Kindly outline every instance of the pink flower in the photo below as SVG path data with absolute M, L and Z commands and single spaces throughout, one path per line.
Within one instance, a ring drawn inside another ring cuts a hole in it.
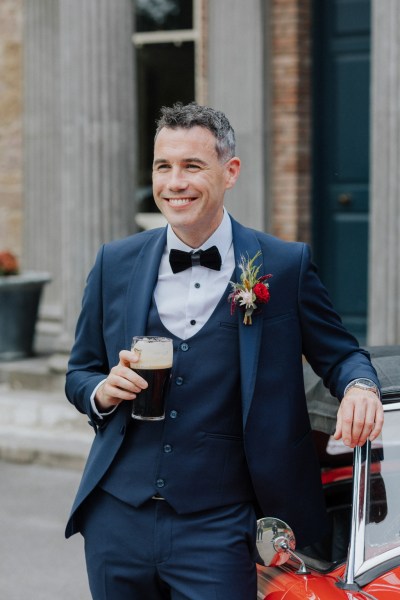
M 254 296 L 253 291 L 249 290 L 251 291 L 244 291 L 239 293 L 238 296 L 239 301 L 241 306 L 252 306 L 253 304 Z

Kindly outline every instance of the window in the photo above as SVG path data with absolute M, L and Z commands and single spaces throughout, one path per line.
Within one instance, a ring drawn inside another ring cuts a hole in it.
M 204 18 L 205 0 L 136 0 L 134 3 L 135 29 L 133 36 L 136 60 L 137 122 L 137 146 L 138 150 L 137 165 L 137 220 L 140 226 L 147 229 L 148 221 L 145 214 L 158 212 L 153 200 L 151 186 L 151 175 L 155 122 L 163 105 L 170 105 L 177 101 L 185 103 L 195 100 L 204 103 L 205 93 L 205 64 L 203 47 L 202 24 Z

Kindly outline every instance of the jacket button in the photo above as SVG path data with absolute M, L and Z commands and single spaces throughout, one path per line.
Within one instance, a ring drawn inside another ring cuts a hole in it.
M 175 380 L 176 385 L 181 386 L 183 383 L 183 378 L 181 377 L 177 377 Z
M 164 480 L 160 478 L 161 479 L 157 479 L 156 484 L 157 488 L 163 488 L 165 486 L 165 482 Z
M 168 453 L 172 452 L 172 446 L 169 444 L 165 444 L 163 449 L 164 449 L 165 454 L 166 453 Z
M 170 418 L 175 419 L 176 419 L 178 414 L 176 410 L 171 410 L 170 413 Z
M 186 343 L 184 342 L 180 345 L 180 349 L 185 352 L 188 351 L 189 347 L 190 346 Z

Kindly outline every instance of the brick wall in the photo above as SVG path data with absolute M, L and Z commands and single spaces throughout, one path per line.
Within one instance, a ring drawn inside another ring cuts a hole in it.
M 6 248 L 11 250 L 20 256 L 22 243 L 22 98 L 22 0 L 0 0 L 0 7 L 0 250 Z
M 273 233 L 283 239 L 309 241 L 311 237 L 310 227 L 311 221 L 311 70 L 311 0 L 272 0 L 270 15 L 271 19 L 270 28 L 272 54 L 271 58 L 272 112 L 271 118 L 272 126 L 271 177 Z

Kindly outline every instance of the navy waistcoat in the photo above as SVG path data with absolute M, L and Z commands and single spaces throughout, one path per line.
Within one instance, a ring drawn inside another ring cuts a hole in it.
M 234 503 L 253 500 L 253 492 L 245 458 L 243 442 L 239 363 L 239 346 L 237 318 L 231 317 L 226 291 L 209 320 L 198 333 L 184 341 L 171 334 L 161 322 L 154 299 L 148 317 L 147 334 L 172 337 L 174 347 L 174 356 L 171 380 L 166 399 L 166 417 L 164 421 L 149 422 L 132 420 L 127 430 L 124 441 L 114 461 L 100 484 L 102 488 L 122 500 L 137 507 L 157 493 L 164 497 L 177 513 L 188 513 Z

